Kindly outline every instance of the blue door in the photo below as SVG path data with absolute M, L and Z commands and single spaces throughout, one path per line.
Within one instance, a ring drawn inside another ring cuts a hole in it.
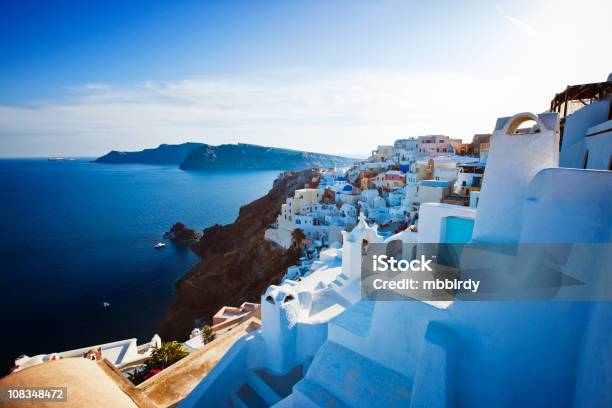
M 446 223 L 445 232 L 443 240 L 444 243 L 467 243 L 471 240 L 474 224 L 474 220 L 456 217 L 446 217 Z

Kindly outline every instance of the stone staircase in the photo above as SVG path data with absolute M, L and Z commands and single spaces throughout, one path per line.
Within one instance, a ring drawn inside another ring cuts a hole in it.
M 334 318 L 330 323 L 330 330 L 338 330 L 342 331 L 342 336 L 357 336 L 363 338 L 367 337 L 369 333 L 373 317 L 375 302 L 371 301 L 361 301 L 354 304 L 343 313 Z
M 331 285 L 334 287 L 339 289 L 345 285 L 349 278 L 345 273 L 340 273 L 335 280 L 331 282 Z
M 416 361 L 413 372 L 407 373 L 374 360 L 374 354 L 364 354 L 363 350 L 377 354 L 376 346 L 372 344 L 372 336 L 377 336 L 372 331 L 375 302 L 361 301 L 354 304 L 343 313 L 329 322 L 328 338 L 317 352 L 304 378 L 293 387 L 293 393 L 284 405 L 278 407 L 367 407 L 415 407 L 442 408 L 454 405 L 454 386 L 456 379 L 455 363 L 457 342 L 455 333 L 443 324 L 434 320 L 430 321 L 424 331 L 416 335 L 423 338 L 418 348 L 414 350 Z M 444 310 L 425 305 L 425 310 L 435 316 Z
M 306 376 L 294 386 L 291 401 L 294 407 L 367 407 L 371 406 L 390 407 L 404 407 L 410 405 L 412 381 L 399 373 L 383 366 L 343 346 L 328 340 L 317 353 Z
M 295 367 L 286 374 L 281 376 L 275 375 L 264 369 L 255 369 L 250 371 L 247 375 L 247 382 L 240 386 L 236 392 L 230 397 L 230 406 L 234 408 L 263 408 L 272 406 L 280 402 L 291 394 L 293 386 L 303 378 L 304 371 L 303 366 L 300 365 Z

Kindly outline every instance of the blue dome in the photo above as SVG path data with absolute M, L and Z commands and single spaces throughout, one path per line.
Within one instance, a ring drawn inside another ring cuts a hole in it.
M 341 176 L 336 180 L 341 181 L 346 181 L 346 178 L 342 176 Z
M 352 191 L 352 185 L 346 185 L 343 187 L 343 191 Z

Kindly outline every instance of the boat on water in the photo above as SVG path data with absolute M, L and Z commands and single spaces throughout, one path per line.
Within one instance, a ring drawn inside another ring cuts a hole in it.
M 153 247 L 157 249 L 158 249 L 162 248 L 166 246 L 166 244 L 160 242 L 158 243 Z
M 107 309 L 110 308 L 110 303 L 106 302 L 104 302 L 102 303 L 103 307 L 103 308 Z
M 74 158 L 64 157 L 50 157 L 49 156 L 48 161 L 71 161 L 75 160 Z

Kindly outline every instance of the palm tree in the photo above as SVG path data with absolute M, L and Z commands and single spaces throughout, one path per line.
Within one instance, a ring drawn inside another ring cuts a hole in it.
M 157 348 L 153 350 L 150 357 L 145 364 L 147 370 L 155 369 L 162 370 L 178 361 L 188 355 L 189 353 L 183 349 L 182 344 L 176 341 L 172 341 L 163 343 L 160 348 Z
M 201 337 L 202 335 L 203 344 L 207 344 L 211 342 L 215 339 L 216 335 L 213 330 L 211 326 L 207 325 L 204 325 L 201 330 Z
M 301 248 L 303 242 L 306 237 L 303 230 L 299 228 L 297 228 L 292 231 L 291 237 L 292 235 L 292 240 L 294 247 L 299 248 Z

